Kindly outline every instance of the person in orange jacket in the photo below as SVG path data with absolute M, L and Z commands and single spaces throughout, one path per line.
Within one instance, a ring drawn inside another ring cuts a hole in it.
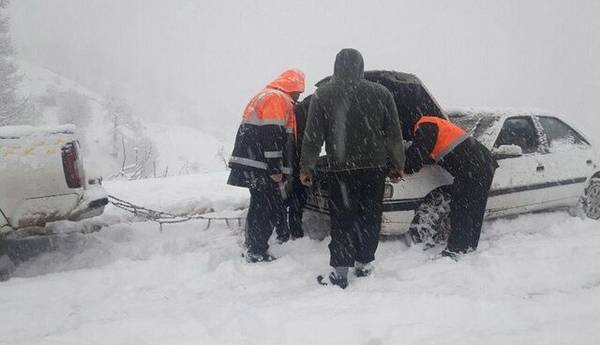
M 244 111 L 242 121 L 237 132 L 234 149 L 229 162 L 231 172 L 227 184 L 249 188 L 251 197 L 247 218 L 245 244 L 247 248 L 245 255 L 247 262 L 270 261 L 274 259 L 268 252 L 268 241 L 275 228 L 279 238 L 289 236 L 285 219 L 286 213 L 283 197 L 285 194 L 284 175 L 291 177 L 295 146 L 296 124 L 294 112 L 294 104 L 304 90 L 304 73 L 297 69 L 289 69 L 282 73 L 249 101 Z
M 407 149 L 406 158 L 405 173 L 411 174 L 419 171 L 424 164 L 436 163 L 449 172 L 454 178 L 450 207 L 450 215 L 451 231 L 446 248 L 440 255 L 453 258 L 477 249 L 483 220 L 489 192 L 497 165 L 496 161 L 488 149 L 458 126 L 447 120 L 434 116 L 424 116 L 416 120 L 414 127 L 414 136 L 412 145 Z M 432 234 L 410 232 L 413 242 L 427 241 Z

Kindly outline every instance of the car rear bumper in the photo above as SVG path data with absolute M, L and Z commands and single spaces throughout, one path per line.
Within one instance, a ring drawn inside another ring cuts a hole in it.
M 83 195 L 78 205 L 69 215 L 68 219 L 72 221 L 76 221 L 101 215 L 103 212 L 105 207 L 109 202 L 107 193 L 100 185 L 94 186 L 85 190 Z

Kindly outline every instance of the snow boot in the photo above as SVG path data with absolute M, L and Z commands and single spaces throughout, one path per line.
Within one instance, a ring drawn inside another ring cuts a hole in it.
M 441 257 L 447 257 L 455 261 L 458 261 L 459 257 L 460 257 L 461 253 L 457 253 L 449 250 L 446 247 L 440 254 Z
M 317 276 L 317 282 L 321 285 L 334 285 L 344 289 L 348 287 L 348 280 L 347 276 L 348 272 L 348 267 L 336 267 L 334 271 L 330 272 L 327 278 L 322 275 Z
M 247 263 L 269 262 L 276 260 L 276 258 L 270 254 L 268 253 L 263 253 L 259 254 L 248 252 L 247 252 L 241 256 L 245 257 Z
M 366 263 L 356 262 L 354 271 L 356 277 L 366 277 L 370 275 L 373 271 L 374 267 L 373 267 L 372 263 Z
M 277 235 L 276 239 L 276 243 L 280 245 L 281 245 L 289 241 L 290 237 L 289 235 Z

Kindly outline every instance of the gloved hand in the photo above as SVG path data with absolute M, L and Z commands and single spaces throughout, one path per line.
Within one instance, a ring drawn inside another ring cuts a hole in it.
M 300 176 L 300 180 L 303 185 L 308 187 L 312 186 L 313 182 L 313 177 L 312 173 L 301 173 Z
M 270 175 L 271 179 L 275 182 L 278 183 L 282 182 L 283 178 L 283 174 L 273 174 L 275 175 Z
M 400 182 L 400 180 L 402 180 L 404 176 L 404 173 L 399 169 L 393 169 L 389 172 L 388 177 L 390 178 L 391 182 L 396 183 Z

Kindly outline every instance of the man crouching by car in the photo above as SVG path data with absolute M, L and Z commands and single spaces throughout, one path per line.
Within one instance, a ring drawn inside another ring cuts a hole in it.
M 302 149 L 301 168 L 301 181 L 307 186 L 312 184 L 316 162 L 324 141 L 327 154 L 327 181 L 329 193 L 329 207 L 331 223 L 330 265 L 334 268 L 328 277 L 318 276 L 317 281 L 323 285 L 332 284 L 344 288 L 348 286 L 348 272 L 350 267 L 354 267 L 356 276 L 367 276 L 371 271 L 371 263 L 375 258 L 381 226 L 384 184 L 387 171 L 387 158 L 391 159 L 394 175 L 399 176 L 404 166 L 404 151 L 397 110 L 391 93 L 384 86 L 365 80 L 362 55 L 355 49 L 343 49 L 336 56 L 333 76 L 329 82 L 319 87 L 312 96 Z
M 497 164 L 491 153 L 485 146 L 469 135 L 461 128 L 447 120 L 432 116 L 424 116 L 416 120 L 414 127 L 414 139 L 412 145 L 407 149 L 405 173 L 410 174 L 418 172 L 424 164 L 436 163 L 449 172 L 454 178 L 450 207 L 450 216 L 451 230 L 446 249 L 440 254 L 455 259 L 460 255 L 477 249 L 489 192 Z M 428 238 L 433 234 L 415 233 L 410 233 L 411 239 L 418 243 Z

